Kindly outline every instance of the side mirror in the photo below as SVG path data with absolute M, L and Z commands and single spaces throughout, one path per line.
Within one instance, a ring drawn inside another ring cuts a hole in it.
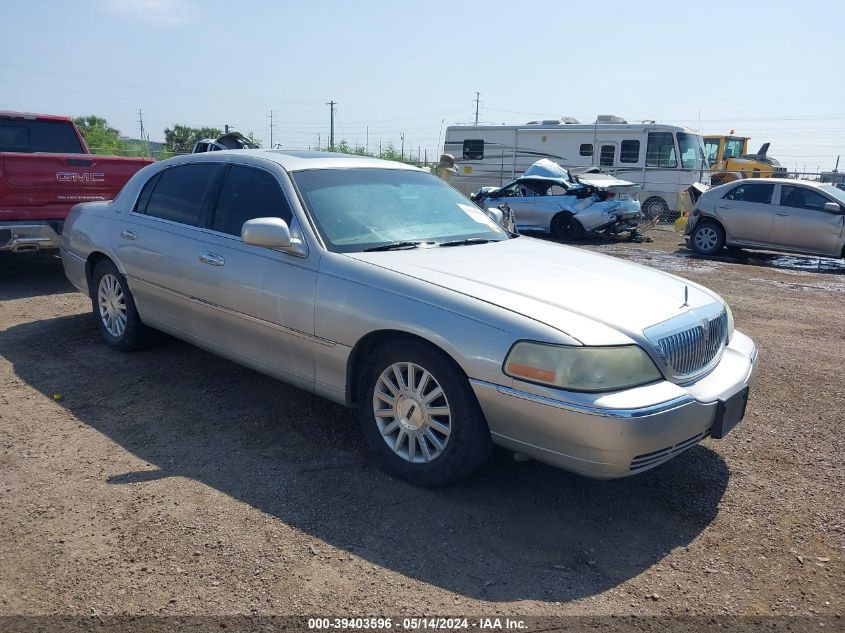
M 291 247 L 292 242 L 289 227 L 284 220 L 274 217 L 263 217 L 249 220 L 242 225 L 241 238 L 243 243 L 274 249 L 283 249 Z
M 485 213 L 495 222 L 502 227 L 504 223 L 504 214 L 502 210 L 498 208 L 492 207 L 485 208 Z
M 832 213 L 842 213 L 842 207 L 838 203 L 832 202 L 827 202 L 824 206 L 824 211 Z

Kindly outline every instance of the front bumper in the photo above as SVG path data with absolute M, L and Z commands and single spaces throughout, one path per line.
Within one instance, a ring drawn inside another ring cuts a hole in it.
M 715 420 L 720 397 L 733 392 L 740 386 L 752 386 L 757 370 L 757 351 L 751 339 L 736 331 L 718 365 L 705 377 L 692 384 L 684 386 L 663 382 L 611 394 L 573 394 L 514 381 L 514 386 L 506 386 L 475 380 L 471 383 L 488 423 L 494 443 L 544 462 L 593 478 L 608 479 L 623 477 L 642 472 L 665 462 L 708 436 Z
M 61 245 L 61 222 L 55 222 L 50 223 L 34 221 L 30 222 L 24 221 L 20 222 L 0 222 L 0 252 L 13 252 L 17 253 L 30 252 L 36 252 L 42 250 L 58 250 Z

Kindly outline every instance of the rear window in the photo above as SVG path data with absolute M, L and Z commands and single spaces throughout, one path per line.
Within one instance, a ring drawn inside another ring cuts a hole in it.
M 722 198 L 737 201 L 771 204 L 774 188 L 774 184 L 743 184 L 732 189 Z
M 84 151 L 72 125 L 68 123 L 47 121 L 1 120 L 0 124 L 0 151 L 21 152 L 80 153 Z
M 221 168 L 219 164 L 191 164 L 174 167 L 161 172 L 146 203 L 146 215 L 194 226 L 200 226 L 203 208 Z M 139 203 L 145 198 L 146 188 L 140 196 Z

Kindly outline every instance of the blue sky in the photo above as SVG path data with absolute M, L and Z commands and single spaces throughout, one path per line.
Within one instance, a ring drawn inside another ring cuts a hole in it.
M 650 119 L 751 136 L 754 151 L 764 141 L 772 141 L 770 153 L 791 168 L 832 168 L 836 155 L 845 151 L 845 2 L 836 1 L 696 2 L 633 2 L 525 3 L 490 1 L 421 2 L 368 0 L 299 2 L 196 0 L 0 0 L 0 108 L 72 115 L 99 114 L 127 135 L 138 136 L 137 109 L 142 108 L 151 139 L 163 139 L 163 129 L 175 123 L 223 127 L 226 122 L 269 143 L 269 111 L 274 110 L 275 140 L 287 147 L 306 148 L 327 140 L 330 98 L 337 102 L 337 138 L 364 145 L 368 126 L 370 150 L 405 135 L 406 147 L 437 153 L 441 125 L 473 120 L 475 91 L 481 91 L 481 121 L 516 123 L 571 114 L 587 122 L 603 112 L 625 116 L 629 121 Z

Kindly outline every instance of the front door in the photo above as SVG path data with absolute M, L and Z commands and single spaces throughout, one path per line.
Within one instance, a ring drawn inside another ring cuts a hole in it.
M 314 378 L 314 299 L 317 277 L 315 258 L 310 259 L 263 247 L 243 243 L 240 238 L 244 221 L 260 217 L 280 217 L 297 233 L 296 221 L 275 173 L 256 166 L 231 164 L 225 173 L 217 202 L 212 212 L 208 228 L 192 249 L 190 275 L 195 280 L 198 317 L 196 324 L 197 335 L 208 345 L 260 370 L 304 387 L 312 387 Z
M 776 209 L 770 240 L 772 244 L 785 249 L 791 249 L 827 255 L 838 256 L 845 217 L 842 213 L 832 213 L 824 210 L 824 205 L 832 200 L 812 188 L 799 185 L 780 185 L 780 203 Z

